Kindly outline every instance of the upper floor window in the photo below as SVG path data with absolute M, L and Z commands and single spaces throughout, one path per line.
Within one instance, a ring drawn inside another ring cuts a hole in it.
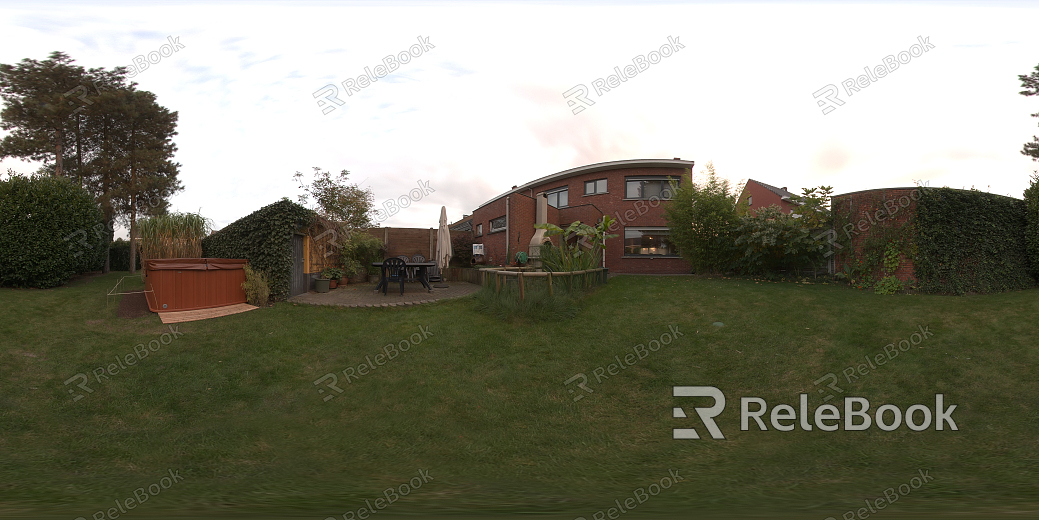
M 669 200 L 672 196 L 670 184 L 670 180 L 674 179 L 676 183 L 680 183 L 680 179 L 676 177 L 658 176 L 653 177 L 634 177 L 626 179 L 626 183 L 625 198 L 632 199 L 651 199 L 655 198 Z
M 483 228 L 482 223 L 481 223 L 477 225 L 475 235 L 478 236 L 482 236 L 483 232 Z
M 506 219 L 505 215 L 490 221 L 490 232 L 496 232 L 494 231 L 504 230 L 506 226 Z
M 584 194 L 586 195 L 590 195 L 607 193 L 607 179 L 598 179 L 600 180 L 586 181 L 585 185 Z
M 552 206 L 558 208 L 568 206 L 568 188 L 563 188 L 546 193 L 547 203 Z
M 753 197 L 752 196 L 748 196 L 748 208 L 750 205 L 751 207 L 753 203 L 752 201 Z

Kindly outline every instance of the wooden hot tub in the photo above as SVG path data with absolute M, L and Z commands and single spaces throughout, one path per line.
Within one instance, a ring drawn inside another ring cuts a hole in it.
M 243 259 L 197 258 L 147 260 L 144 266 L 146 291 L 149 308 L 152 312 L 163 312 L 180 311 L 210 308 L 243 303 L 247 301 L 245 292 L 241 285 L 245 280 L 244 266 L 249 262 Z

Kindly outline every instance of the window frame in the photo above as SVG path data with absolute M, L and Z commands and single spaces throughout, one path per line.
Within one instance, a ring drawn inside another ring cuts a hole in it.
M 671 233 L 669 228 L 660 226 L 626 226 L 623 228 L 622 239 L 623 253 L 621 258 L 681 258 L 680 254 L 677 250 L 677 245 L 670 241 Z M 627 236 L 627 232 L 629 231 L 652 232 L 656 234 L 662 234 L 667 236 L 671 251 L 667 254 L 655 254 L 633 253 L 628 253 Z
M 548 202 L 549 205 L 557 209 L 564 208 L 569 206 L 569 186 L 566 186 L 548 190 L 544 192 L 547 200 L 551 195 L 556 195 L 556 200 L 558 205 L 558 194 L 563 192 L 567 192 L 567 204 L 559 206 L 551 204 L 551 202 Z
M 625 177 L 624 196 L 624 200 L 651 200 L 655 197 L 660 200 L 671 200 L 674 194 L 670 190 L 670 181 L 675 180 L 677 186 L 681 188 L 682 177 L 674 175 L 663 175 L 661 176 L 637 176 Z M 661 187 L 661 194 L 666 190 L 671 196 L 668 197 L 652 196 L 633 197 L 629 195 L 628 187 L 629 183 L 639 181 L 659 181 L 664 183 Z
M 489 227 L 488 234 L 502 232 L 507 229 L 507 223 L 506 218 L 504 215 L 494 219 L 489 220 Z M 500 220 L 502 223 L 501 227 L 495 227 L 495 222 Z
M 478 223 L 476 227 L 476 231 L 475 236 L 483 236 L 483 230 L 482 223 Z
M 603 178 L 601 179 L 596 179 L 592 180 L 584 181 L 584 196 L 590 196 L 604 194 L 608 193 L 608 178 Z M 603 183 L 603 187 L 602 191 L 598 191 L 598 185 L 599 181 Z M 592 184 L 593 191 L 589 194 L 589 184 Z

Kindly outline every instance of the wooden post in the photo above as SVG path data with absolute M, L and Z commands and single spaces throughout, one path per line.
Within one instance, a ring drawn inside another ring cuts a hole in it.
M 496 293 L 500 293 L 501 287 L 501 275 L 497 272 L 495 272 L 496 292 Z
M 548 292 L 550 297 L 553 297 L 553 293 L 552 274 L 551 272 L 548 272 L 547 277 L 548 288 Z
M 520 299 L 522 302 L 524 299 L 524 282 L 523 271 L 519 271 L 517 276 L 518 280 Z

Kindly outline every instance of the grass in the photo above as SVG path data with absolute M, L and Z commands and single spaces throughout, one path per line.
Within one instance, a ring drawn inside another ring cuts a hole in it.
M 426 470 L 434 479 L 378 514 L 543 514 L 561 518 L 588 517 L 677 470 L 686 479 L 621 516 L 626 519 L 651 514 L 745 518 L 839 518 L 927 469 L 935 479 L 883 510 L 882 519 L 947 517 L 952 513 L 976 512 L 975 518 L 1023 517 L 1039 508 L 1035 366 L 1039 360 L 1039 290 L 981 296 L 880 296 L 833 286 L 684 277 L 617 277 L 588 295 L 575 318 L 559 321 L 504 321 L 475 311 L 476 298 L 397 308 L 357 309 L 315 307 L 285 303 L 237 315 L 179 325 L 180 337 L 98 384 L 91 372 L 170 331 L 153 315 L 129 321 L 105 306 L 105 293 L 123 273 L 112 273 L 49 290 L 0 289 L 0 517 L 88 517 L 176 470 L 185 478 L 126 514 L 138 517 L 269 515 L 339 518 Z M 872 406 L 934 404 L 935 393 L 944 393 L 960 431 L 835 431 L 739 431 L 739 397 L 752 396 L 797 406 L 798 394 L 807 392 L 812 409 L 822 403 L 815 381 L 832 371 L 845 395 L 869 397 Z M 722 389 L 729 403 L 717 422 L 727 439 L 711 440 L 692 409 L 711 401 L 672 397 L 673 385 L 710 385 Z M 928 326 L 934 336 L 848 384 L 841 372 L 919 330 Z M 425 328 L 434 334 L 375 370 L 348 383 L 342 371 Z M 592 373 L 674 327 L 685 335 L 600 382 Z M 79 372 L 89 375 L 92 392 L 75 402 L 64 382 Z M 576 401 L 563 381 L 584 372 L 593 392 Z M 697 427 L 702 440 L 672 440 L 672 428 Z M 313 383 L 329 372 L 338 374 L 340 392 Z M 674 406 L 684 406 L 689 420 L 671 418 Z

